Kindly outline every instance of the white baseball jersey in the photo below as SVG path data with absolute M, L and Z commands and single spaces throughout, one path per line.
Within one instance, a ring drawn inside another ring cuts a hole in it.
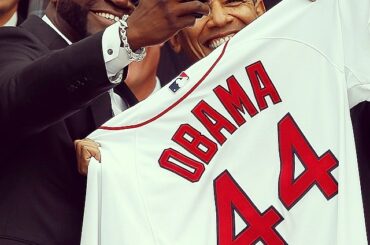
M 89 137 L 101 144 L 102 163 L 90 162 L 85 212 L 81 245 L 239 245 L 258 244 L 331 245 L 335 244 L 352 245 L 367 245 L 355 148 L 349 112 L 350 107 L 370 97 L 370 63 L 369 0 L 319 0 L 313 3 L 305 0 L 285 0 L 239 33 L 233 39 L 187 70 L 168 85 L 146 100 L 109 121 Z

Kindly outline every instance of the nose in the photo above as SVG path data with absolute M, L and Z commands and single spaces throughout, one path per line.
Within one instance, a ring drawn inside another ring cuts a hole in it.
M 222 5 L 223 4 L 218 1 L 212 1 L 210 5 L 210 9 L 209 22 L 208 20 L 207 25 L 209 28 L 216 27 L 222 27 L 226 25 L 232 21 L 233 17 L 229 15 L 227 11 Z

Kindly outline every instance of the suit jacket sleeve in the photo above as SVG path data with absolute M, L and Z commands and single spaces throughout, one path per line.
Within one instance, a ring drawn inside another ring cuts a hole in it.
M 7 137 L 25 137 L 39 132 L 53 123 L 63 119 L 87 105 L 93 99 L 113 87 L 107 77 L 102 51 L 102 33 L 98 33 L 79 42 L 60 50 L 51 51 L 29 32 L 13 28 L 6 28 L 0 31 L 0 135 Z

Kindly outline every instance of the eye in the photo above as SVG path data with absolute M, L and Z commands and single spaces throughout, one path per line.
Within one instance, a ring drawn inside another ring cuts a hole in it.
M 240 4 L 248 2 L 248 0 L 226 0 L 225 3 L 225 5 L 231 7 L 240 5 Z

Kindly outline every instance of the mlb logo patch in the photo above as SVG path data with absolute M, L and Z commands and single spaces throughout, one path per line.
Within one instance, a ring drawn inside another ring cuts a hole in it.
M 176 93 L 180 88 L 184 86 L 185 82 L 187 82 L 189 79 L 188 75 L 184 72 L 182 72 L 179 76 L 175 78 L 173 82 L 170 84 L 169 88 L 172 92 Z

